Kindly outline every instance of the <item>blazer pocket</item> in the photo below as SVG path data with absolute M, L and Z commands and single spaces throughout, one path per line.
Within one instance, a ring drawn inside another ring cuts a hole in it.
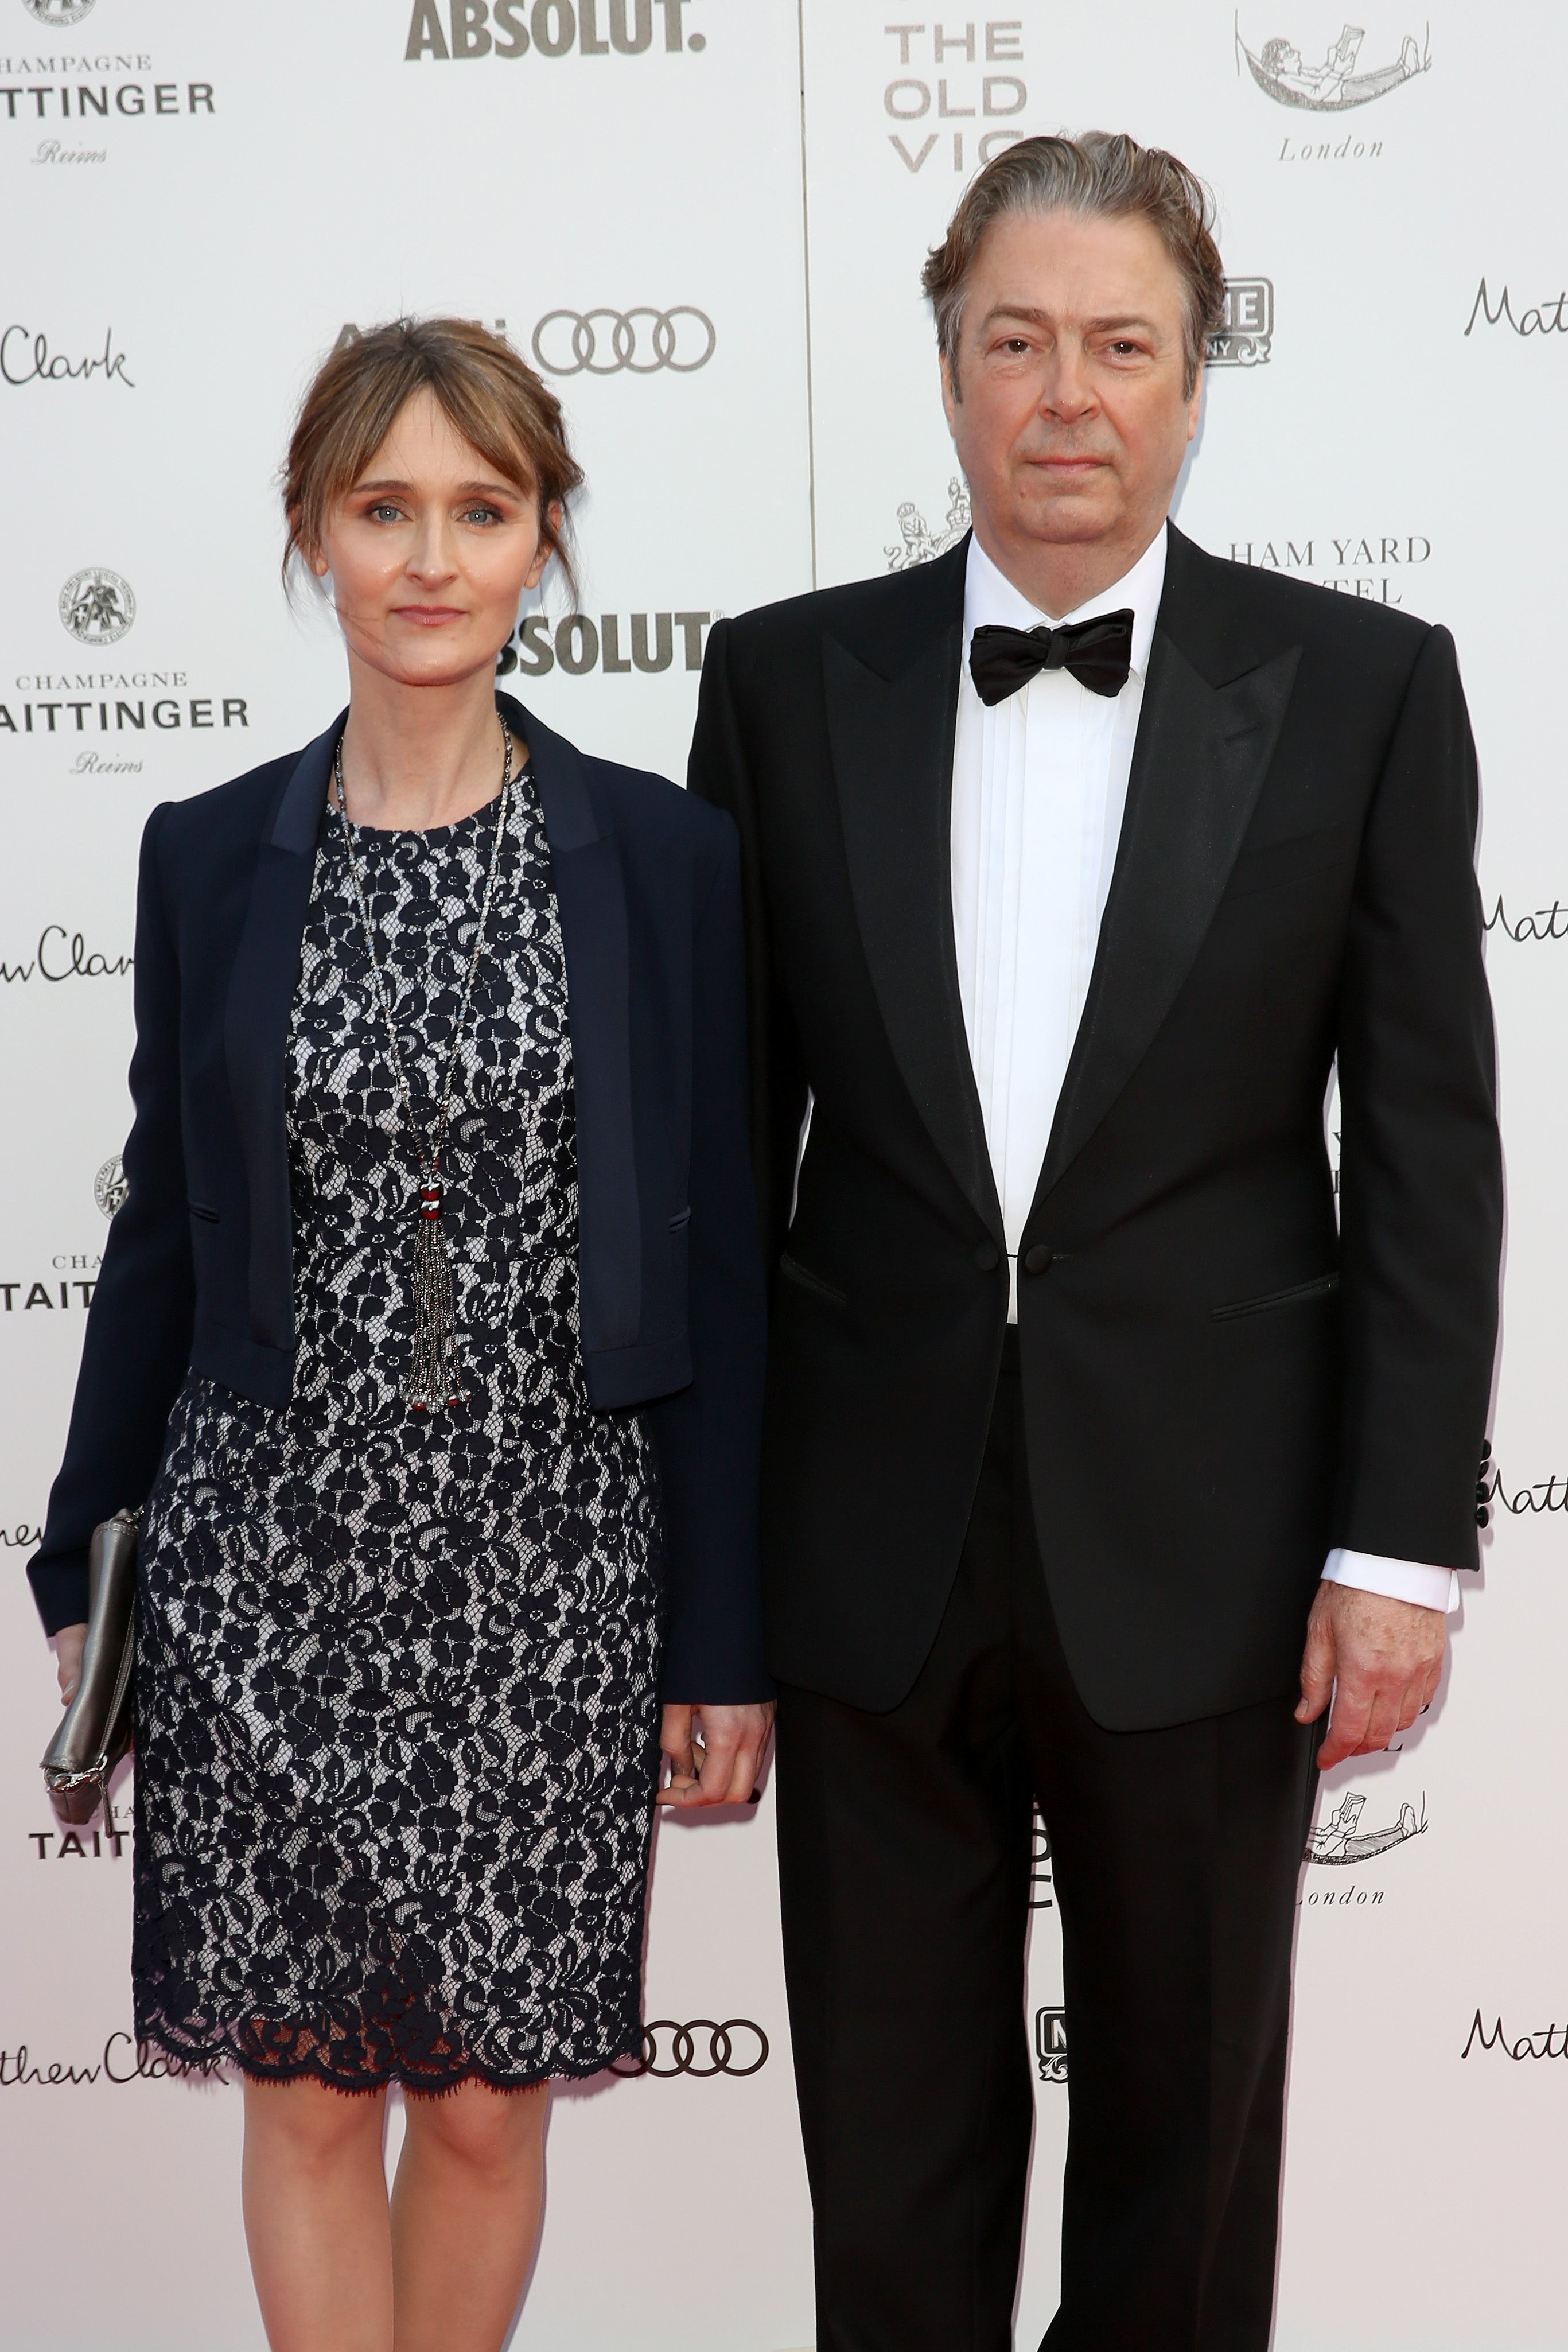
M 1218 1322 L 1243 1318 L 1326 1297 L 1337 1292 L 1340 1283 L 1338 1272 L 1332 1272 L 1305 1282 L 1252 1298 L 1218 1307 L 1211 1310 L 1211 1320 Z
M 220 1215 L 216 1208 L 189 1198 L 187 1205 L 192 1215 L 207 1222 L 215 1223 L 220 1222 Z
M 1269 889 L 1304 883 L 1354 864 L 1354 845 L 1349 826 L 1335 824 L 1243 850 L 1237 859 L 1223 896 L 1225 899 L 1238 898 Z
M 786 1251 L 779 1258 L 779 1274 L 800 1287 L 821 1298 L 841 1310 L 849 1305 L 846 1294 L 810 1270 Z

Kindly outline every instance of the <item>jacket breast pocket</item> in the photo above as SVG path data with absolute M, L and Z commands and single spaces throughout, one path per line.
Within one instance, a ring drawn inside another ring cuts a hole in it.
M 1353 866 L 1358 842 L 1354 827 L 1347 824 L 1333 824 L 1244 849 L 1235 862 L 1221 903 L 1269 890 L 1304 884 Z

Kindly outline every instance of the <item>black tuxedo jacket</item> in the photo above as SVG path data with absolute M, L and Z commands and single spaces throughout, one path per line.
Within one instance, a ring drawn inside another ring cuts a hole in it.
M 1051 1596 L 1080 1692 L 1103 1726 L 1132 1730 L 1207 1717 L 1292 1689 L 1310 1601 L 1332 1544 L 1457 1569 L 1476 1564 L 1475 1485 L 1493 1360 L 1501 1202 L 1490 1021 L 1473 863 L 1476 766 L 1451 638 L 1409 616 L 1211 558 L 1173 530 L 1117 859 L 1086 1004 L 1020 1250 L 1019 1313 L 1032 1496 Z M 774 1293 L 763 1475 L 765 1623 L 774 1675 L 875 1710 L 899 1703 L 929 1650 L 955 1573 L 981 1462 L 1008 1307 L 1004 1234 L 961 1013 L 950 899 L 950 793 L 967 542 L 928 566 L 765 608 L 716 627 L 709 644 L 689 782 L 738 820 L 747 922 L 754 1145 Z M 1341 1098 L 1340 1219 L 1323 1132 L 1324 1092 L 1337 1054 Z M 792 1203 L 808 1088 L 815 1105 Z
M 589 1400 L 599 1408 L 646 1407 L 663 1496 L 668 1597 L 664 1689 L 679 1701 L 736 1702 L 765 1697 L 757 1565 L 757 1478 L 766 1339 L 764 1291 L 748 1150 L 739 873 L 734 828 L 664 780 L 586 757 L 505 696 L 500 707 L 528 752 L 545 823 L 566 961 L 578 1154 L 580 1338 Z M 129 1195 L 114 1219 L 91 1307 L 67 1450 L 30 1574 L 48 1631 L 86 1617 L 88 1538 L 95 1523 L 149 1492 L 186 1367 L 267 1406 L 286 1405 L 291 1392 L 296 1329 L 285 1097 L 286 1046 L 319 834 L 341 716 L 311 745 L 209 793 L 154 811 L 143 839 L 135 953 L 137 1044 L 130 1077 L 136 1118 L 124 1156 Z

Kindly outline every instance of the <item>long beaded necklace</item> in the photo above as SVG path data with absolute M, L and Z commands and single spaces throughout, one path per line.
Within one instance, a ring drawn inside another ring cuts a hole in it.
M 420 1181 L 413 1244 L 413 1292 L 415 1323 L 412 1359 L 403 1391 L 405 1402 L 416 1412 L 455 1406 L 466 1399 L 458 1358 L 455 1283 L 450 1247 L 441 1223 L 443 1198 L 439 1167 L 447 1132 L 452 1092 L 481 957 L 507 817 L 512 775 L 512 738 L 503 719 L 504 764 L 497 824 L 477 929 L 438 1103 L 436 1121 L 427 1136 L 421 1131 L 399 1046 L 390 996 L 382 968 L 347 814 L 340 738 L 334 755 L 334 773 L 350 877 L 362 923 L 376 993 L 380 1003 L 402 1108 L 419 1160 Z

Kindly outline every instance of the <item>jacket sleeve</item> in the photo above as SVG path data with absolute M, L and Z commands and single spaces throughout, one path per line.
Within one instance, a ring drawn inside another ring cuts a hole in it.
M 159 838 L 167 803 L 152 813 L 141 842 L 134 949 L 135 1045 L 129 1076 L 134 1119 L 123 1155 L 127 1196 L 112 1221 L 89 1310 L 64 1459 L 51 1493 L 42 1542 L 27 1570 L 47 1633 L 87 1619 L 88 1549 L 93 1527 L 120 1507 L 143 1503 L 158 1469 L 169 1415 L 189 1364 L 194 1293 L 181 1125 L 179 971 L 159 879 Z
M 776 966 L 763 880 L 763 863 L 757 795 L 732 684 L 730 624 L 721 621 L 710 633 L 701 681 L 698 711 L 688 768 L 688 789 L 730 814 L 739 830 L 750 1097 L 751 1144 L 766 1265 L 771 1280 L 789 1227 L 802 1125 L 809 1097 L 800 1042 Z
M 727 829 L 696 925 L 694 950 L 688 1310 L 694 1375 L 691 1385 L 646 1410 L 660 1464 L 669 1592 L 663 1693 L 674 1703 L 739 1704 L 772 1696 L 762 1653 L 759 1548 L 759 1468 L 766 1343 L 766 1307 L 747 1129 L 747 1097 L 739 868 L 734 835 Z
M 1492 1021 L 1483 960 L 1481 910 L 1473 864 L 1479 796 L 1476 759 L 1452 639 L 1440 627 L 1431 631 L 1415 666 L 1367 819 L 1351 915 L 1340 1008 L 1343 1408 L 1333 1542 L 1351 1550 L 1461 1570 L 1477 1566 L 1476 1483 L 1489 1407 L 1497 1325 L 1503 1198 Z

